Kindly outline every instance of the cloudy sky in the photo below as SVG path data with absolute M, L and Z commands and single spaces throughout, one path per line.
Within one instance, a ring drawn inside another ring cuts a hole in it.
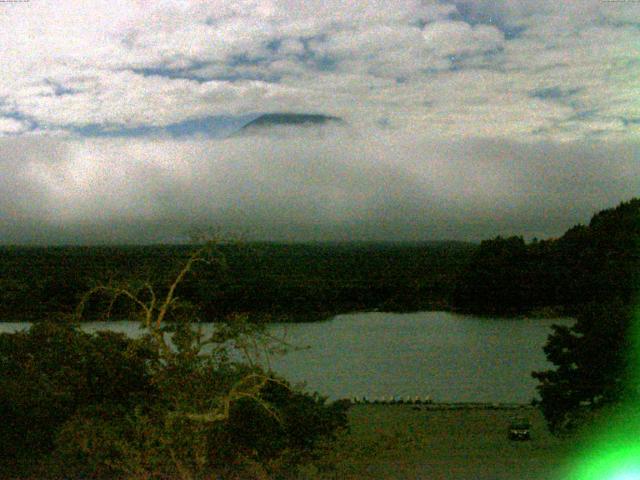
M 593 212 L 640 194 L 640 3 L 632 1 L 581 0 L 491 1 L 374 0 L 345 2 L 330 0 L 51 0 L 0 3 L 0 243 L 116 243 L 180 241 L 195 227 L 249 239 L 284 240 L 476 240 L 497 235 L 556 236 L 577 222 L 587 222 Z M 266 131 L 260 134 L 228 137 L 235 129 L 264 112 L 320 113 L 344 118 L 346 125 Z

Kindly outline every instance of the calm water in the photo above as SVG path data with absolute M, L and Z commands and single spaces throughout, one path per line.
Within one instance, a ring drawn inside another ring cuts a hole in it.
M 491 319 L 440 312 L 421 312 L 412 314 L 366 313 L 340 315 L 327 322 L 278 325 L 273 326 L 274 333 L 286 336 L 287 341 L 298 346 L 310 348 L 291 352 L 271 360 L 272 368 L 293 382 L 306 382 L 308 390 L 317 391 L 332 398 L 363 396 L 371 398 L 395 396 L 430 396 L 437 401 L 529 402 L 535 395 L 536 381 L 529 376 L 531 371 L 549 367 L 542 349 L 553 323 L 571 325 L 571 319 Z M 133 322 L 84 323 L 84 330 L 93 331 L 107 328 L 133 335 L 139 334 L 138 324 Z M 0 331 L 12 331 L 28 327 L 23 323 L 0 323 Z

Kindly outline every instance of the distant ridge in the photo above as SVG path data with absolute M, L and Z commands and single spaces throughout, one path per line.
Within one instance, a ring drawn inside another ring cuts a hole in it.
M 263 114 L 243 126 L 238 133 L 248 133 L 252 131 L 273 127 L 284 126 L 319 126 L 334 123 L 340 125 L 346 123 L 342 119 L 338 117 L 320 114 L 314 114 L 304 113 L 306 114 L 281 112 L 279 113 L 269 113 Z

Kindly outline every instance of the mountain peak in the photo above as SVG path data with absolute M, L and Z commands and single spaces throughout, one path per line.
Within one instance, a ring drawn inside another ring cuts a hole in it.
M 275 112 L 277 113 L 265 113 L 244 125 L 239 131 L 244 132 L 265 128 L 287 126 L 296 126 L 301 127 L 326 125 L 330 123 L 341 125 L 345 123 L 341 118 L 322 114 L 308 113 Z

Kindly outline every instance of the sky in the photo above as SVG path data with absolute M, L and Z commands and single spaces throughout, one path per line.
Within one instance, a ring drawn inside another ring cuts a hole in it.
M 385 1 L 285 0 L 183 1 L 175 0 L 31 0 L 0 3 L 0 244 L 77 244 L 181 242 L 195 229 L 247 240 L 302 241 L 391 240 L 479 240 L 500 235 L 523 235 L 526 239 L 556 237 L 575 224 L 588 222 L 592 214 L 640 194 L 640 2 L 603 0 Z M 316 113 L 341 117 L 345 124 L 310 128 L 275 128 L 249 135 L 230 135 L 243 124 L 267 112 Z

